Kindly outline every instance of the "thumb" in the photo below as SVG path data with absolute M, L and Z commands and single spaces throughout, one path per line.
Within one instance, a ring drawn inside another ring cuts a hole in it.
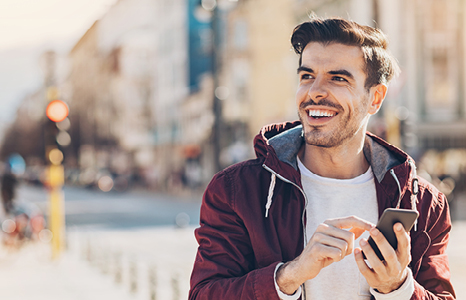
M 349 230 L 349 231 L 353 233 L 355 235 L 355 239 L 359 238 L 359 237 L 367 230 L 356 227 L 354 227 Z

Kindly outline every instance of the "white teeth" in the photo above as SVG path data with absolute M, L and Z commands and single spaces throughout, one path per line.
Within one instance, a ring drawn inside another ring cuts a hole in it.
M 331 117 L 335 115 L 335 113 L 334 112 L 318 110 L 310 110 L 309 112 L 309 116 L 312 117 Z

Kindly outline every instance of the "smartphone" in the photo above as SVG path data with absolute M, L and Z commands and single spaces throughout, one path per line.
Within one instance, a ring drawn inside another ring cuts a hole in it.
M 415 210 L 403 209 L 387 208 L 383 213 L 376 226 L 377 229 L 382 233 L 393 248 L 397 250 L 397 240 L 396 235 L 393 229 L 394 224 L 401 223 L 406 231 L 406 233 L 410 231 L 415 221 L 418 217 L 419 213 Z M 384 261 L 384 258 L 372 237 L 369 237 L 368 242 L 381 261 Z M 363 252 L 364 260 L 366 257 Z

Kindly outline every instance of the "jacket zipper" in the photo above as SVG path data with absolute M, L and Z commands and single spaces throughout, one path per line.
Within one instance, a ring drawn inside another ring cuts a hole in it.
M 302 215 L 302 223 L 304 235 L 304 246 L 303 251 L 306 246 L 307 244 L 307 235 L 305 225 L 305 221 L 304 223 L 306 210 L 308 204 L 308 200 L 303 190 L 303 189 L 293 182 L 287 179 L 271 169 L 267 165 L 263 164 L 263 168 L 275 175 L 281 180 L 285 182 L 289 183 L 296 187 L 301 192 L 304 197 L 305 201 L 305 206 Z M 305 292 L 305 286 L 303 282 L 302 287 L 302 293 L 301 298 L 304 300 L 306 299 Z

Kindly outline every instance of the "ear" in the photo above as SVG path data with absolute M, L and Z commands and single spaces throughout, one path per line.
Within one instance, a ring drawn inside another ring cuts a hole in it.
M 378 112 L 385 98 L 387 91 L 388 87 L 384 84 L 379 84 L 377 85 L 372 87 L 371 90 L 370 94 L 371 100 L 369 108 L 369 114 L 373 115 Z

